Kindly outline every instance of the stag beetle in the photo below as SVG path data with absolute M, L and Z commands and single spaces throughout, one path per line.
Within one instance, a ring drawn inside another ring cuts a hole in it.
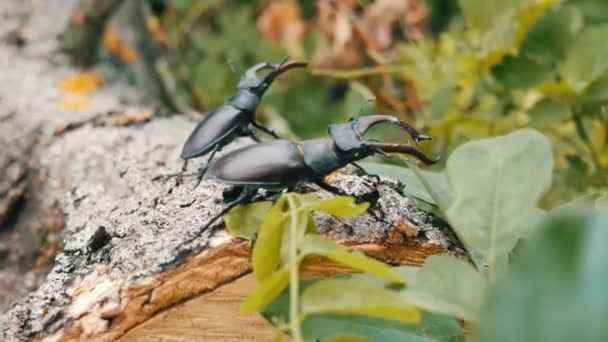
M 199 182 L 200 182 L 216 152 L 220 150 L 238 136 L 249 136 L 256 141 L 260 141 L 251 126 L 255 127 L 274 137 L 278 138 L 275 132 L 255 121 L 255 111 L 261 98 L 277 76 L 293 68 L 305 67 L 308 63 L 283 60 L 280 64 L 259 63 L 253 66 L 246 71 L 239 81 L 237 87 L 237 93 L 223 105 L 209 113 L 195 128 L 186 141 L 181 152 L 181 158 L 186 161 L 183 168 L 185 171 L 188 159 L 206 155 L 211 152 L 209 159 L 199 174 Z M 270 73 L 261 79 L 256 73 L 264 69 L 273 69 Z
M 304 181 L 309 181 L 332 193 L 345 195 L 344 191 L 325 182 L 324 177 L 336 170 L 378 152 L 385 155 L 389 152 L 407 153 L 414 156 L 427 165 L 433 164 L 439 160 L 430 159 L 409 143 L 403 144 L 382 143 L 365 140 L 363 136 L 372 126 L 382 123 L 388 123 L 400 126 L 412 136 L 417 144 L 421 141 L 432 139 L 420 133 L 403 121 L 388 115 L 369 115 L 345 123 L 329 125 L 329 138 L 308 140 L 298 143 L 281 139 L 252 145 L 230 152 L 213 162 L 209 169 L 209 176 L 232 185 L 243 187 L 245 191 L 209 222 L 205 228 L 233 207 L 251 200 L 255 194 L 250 189 L 264 188 L 271 190 L 278 190 L 293 187 Z

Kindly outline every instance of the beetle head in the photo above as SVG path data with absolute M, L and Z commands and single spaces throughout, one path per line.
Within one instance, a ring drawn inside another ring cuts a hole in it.
M 259 96 L 263 95 L 274 80 L 277 77 L 283 73 L 294 68 L 305 67 L 308 63 L 291 61 L 288 63 L 286 59 L 279 64 L 260 63 L 248 68 L 239 81 L 236 89 L 246 89 Z M 265 77 L 259 77 L 257 73 L 265 69 L 272 69 Z
M 337 148 L 336 151 L 339 155 L 340 159 L 346 162 L 356 161 L 374 153 L 399 152 L 413 155 L 429 166 L 439 160 L 433 160 L 429 158 L 410 144 L 391 144 L 371 142 L 364 139 L 364 134 L 373 126 L 382 123 L 387 123 L 397 125 L 406 130 L 409 134 L 415 140 L 416 144 L 424 140 L 430 140 L 431 137 L 421 134 L 405 122 L 393 116 L 385 115 L 371 115 L 349 120 L 348 123 L 332 125 L 329 128 L 329 132 L 330 138 L 334 143 Z

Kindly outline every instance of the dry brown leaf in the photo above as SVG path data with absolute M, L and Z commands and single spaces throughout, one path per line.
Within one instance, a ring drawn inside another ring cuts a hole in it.
M 258 28 L 265 38 L 282 44 L 293 58 L 303 58 L 305 55 L 303 47 L 303 40 L 308 28 L 307 23 L 302 19 L 299 6 L 294 1 L 277 1 L 271 3 L 261 14 L 258 19 Z
M 361 34 L 365 36 L 365 42 L 368 49 L 372 49 L 376 51 L 384 51 L 392 47 L 394 40 L 394 29 L 400 25 L 406 38 L 414 40 L 422 37 L 426 24 L 426 20 L 428 16 L 428 10 L 425 4 L 419 0 L 404 0 L 400 1 L 388 0 L 377 0 L 371 5 L 367 7 L 363 15 L 356 20 L 356 25 Z
M 78 94 L 85 95 L 90 93 L 98 89 L 101 85 L 101 80 L 97 74 L 93 72 L 85 72 L 77 74 L 68 76 L 61 80 L 58 86 L 59 90 L 64 93 Z
M 354 16 L 353 10 L 356 6 L 356 2 L 349 1 L 337 2 L 325 0 L 318 2 L 316 27 L 320 35 L 319 45 L 316 52 L 315 58 L 315 65 L 325 67 L 332 67 L 338 64 L 350 66 L 355 66 L 361 63 L 363 55 L 355 40 L 353 25 L 350 18 Z
M 135 50 L 124 43 L 116 32 L 107 25 L 103 34 L 103 42 L 105 47 L 113 54 L 118 58 L 124 62 L 128 64 L 132 64 L 137 60 L 138 56 Z

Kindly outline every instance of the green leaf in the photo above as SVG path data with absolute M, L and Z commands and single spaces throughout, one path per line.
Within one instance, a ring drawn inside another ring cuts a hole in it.
M 369 173 L 395 179 L 401 181 L 405 186 L 405 191 L 414 197 L 434 205 L 438 205 L 428 192 L 417 176 L 411 169 L 395 165 L 375 163 L 363 163 L 361 164 Z M 433 188 L 435 192 L 446 199 L 446 203 L 450 203 L 453 195 L 448 185 L 444 174 L 440 173 L 421 170 L 422 173 Z
M 504 136 L 467 143 L 457 148 L 447 162 L 446 171 L 449 183 L 455 194 L 454 202 L 447 211 L 447 217 L 454 230 L 471 253 L 476 252 L 487 261 L 491 274 L 505 262 L 509 252 L 525 232 L 523 228 L 527 218 L 537 213 L 536 204 L 549 187 L 553 165 L 552 151 L 549 142 L 543 135 L 532 129 L 522 129 Z
M 582 100 L 584 107 L 582 111 L 586 114 L 593 114 L 601 110 L 605 106 L 608 101 L 608 71 L 598 79 L 589 85 L 583 96 Z
M 232 235 L 247 239 L 251 239 L 259 228 L 263 219 L 272 206 L 272 202 L 265 201 L 263 202 L 257 202 L 247 205 L 240 205 L 235 207 L 224 216 L 225 223 L 227 229 Z
M 470 29 L 484 31 L 490 30 L 500 18 L 512 12 L 522 1 L 520 0 L 487 0 L 483 1 L 471 0 L 459 0 L 460 5 L 465 17 L 467 24 Z
M 360 271 L 369 273 L 393 282 L 403 284 L 404 280 L 401 276 L 393 272 L 390 266 L 367 256 L 359 251 L 350 251 L 345 247 L 322 236 L 318 235 L 306 235 L 302 240 L 299 248 L 301 258 L 311 254 L 320 255 L 353 268 Z
M 242 314 L 256 313 L 262 311 L 274 300 L 279 296 L 289 283 L 289 273 L 286 269 L 281 269 L 266 277 L 258 286 L 241 304 L 240 310 Z
M 485 1 L 465 0 L 460 0 L 469 29 L 469 34 L 472 45 L 477 47 L 478 51 L 477 56 L 483 72 L 490 69 L 497 64 L 507 55 L 516 55 L 526 35 L 537 19 L 547 8 L 559 0 L 489 0 Z
M 398 342 L 405 341 L 427 342 L 434 341 L 464 341 L 464 337 L 460 326 L 454 318 L 438 314 L 422 313 L 422 318 L 420 322 L 414 324 L 391 320 L 386 320 L 367 316 L 340 314 L 314 314 L 306 316 L 301 326 L 305 338 L 309 340 L 321 339 L 344 334 L 349 334 L 366 337 L 374 341 Z M 284 322 L 289 320 L 289 291 L 285 290 L 278 298 L 266 308 L 262 315 L 271 322 Z M 300 290 L 304 290 L 322 279 L 300 281 Z M 340 275 L 339 279 L 349 279 L 352 275 Z
M 455 87 L 453 83 L 448 81 L 448 85 L 442 87 L 437 90 L 435 94 L 433 94 L 433 98 L 430 104 L 429 112 L 431 116 L 434 120 L 441 120 L 444 116 L 448 110 L 453 96 L 455 91 Z
M 333 336 L 329 338 L 323 339 L 322 342 L 369 342 L 369 339 L 362 337 L 351 335 L 339 335 L 337 336 Z
M 577 211 L 571 211 L 549 216 L 539 227 L 539 233 L 524 246 L 521 255 L 512 266 L 507 277 L 502 278 L 491 292 L 482 312 L 481 319 L 474 337 L 476 341 L 535 341 L 539 342 L 574 341 L 608 341 L 608 326 L 605 321 L 608 316 L 608 292 L 605 287 L 608 282 L 608 249 L 605 244 L 608 239 L 608 211 L 592 213 Z
M 577 7 L 571 6 L 557 5 L 545 12 L 534 25 L 528 34 L 523 44 L 521 54 L 527 57 L 546 63 L 555 63 L 561 61 L 565 54 L 569 45 L 575 38 L 582 28 L 584 20 L 581 12 Z
M 262 222 L 259 229 L 256 244 L 252 255 L 253 273 L 258 281 L 263 281 L 265 278 L 274 273 L 280 264 L 281 258 L 281 244 L 285 229 L 285 216 L 283 212 L 286 201 L 285 195 L 283 195 L 270 210 Z
M 535 104 L 533 108 L 530 110 L 529 115 L 530 119 L 529 124 L 530 127 L 539 128 L 543 128 L 552 125 L 558 124 L 570 117 L 570 111 L 568 107 L 554 98 L 555 97 L 546 97 Z
M 559 67 L 562 76 L 569 84 L 574 89 L 580 93 L 584 89 L 591 83 L 597 79 L 608 70 L 608 44 L 601 44 L 608 35 L 608 25 L 600 25 L 586 28 L 569 47 L 565 60 Z
M 542 83 L 553 78 L 554 74 L 550 67 L 524 57 L 510 57 L 505 58 L 502 63 L 493 69 L 493 74 L 505 87 L 513 89 L 524 88 L 529 88 Z
M 411 323 L 418 322 L 421 318 L 419 310 L 400 297 L 398 293 L 372 283 L 351 279 L 327 279 L 318 282 L 304 290 L 301 300 L 301 311 L 305 315 L 324 313 L 351 314 L 356 314 Z
M 305 338 L 311 340 L 329 337 L 339 334 L 347 333 L 368 338 L 373 341 L 392 342 L 426 342 L 439 341 L 464 342 L 465 340 L 462 330 L 457 321 L 451 317 L 427 313 L 423 313 L 421 321 L 415 324 L 410 324 L 397 321 L 385 320 L 366 316 L 337 314 L 323 314 L 306 316 L 302 324 L 302 328 Z
M 329 199 L 320 201 L 316 203 L 309 205 L 310 209 L 315 210 L 322 211 L 326 213 L 331 214 L 340 218 L 346 218 L 355 217 L 362 214 L 366 212 L 369 206 L 367 202 L 359 204 L 354 204 L 354 198 L 347 196 L 337 196 Z
M 402 292 L 403 296 L 410 302 L 428 311 L 450 315 L 470 321 L 477 321 L 478 313 L 485 296 L 486 286 L 487 281 L 472 265 L 464 261 L 448 255 L 433 255 L 428 258 L 423 266 L 413 272 L 406 273 L 408 281 L 406 288 Z

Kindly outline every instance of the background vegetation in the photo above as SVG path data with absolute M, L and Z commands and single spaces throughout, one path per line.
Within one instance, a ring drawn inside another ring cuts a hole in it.
M 541 204 L 547 208 L 574 198 L 578 195 L 602 189 L 608 184 L 608 114 L 604 105 L 608 99 L 608 48 L 601 43 L 608 33 L 608 4 L 601 0 L 463 1 L 452 0 L 304 1 L 171 0 L 152 1 L 146 12 L 144 23 L 151 42 L 146 55 L 175 85 L 163 99 L 171 111 L 180 103 L 203 112 L 219 105 L 232 95 L 239 74 L 249 66 L 260 61 L 278 61 L 285 57 L 311 62 L 310 72 L 292 72 L 274 85 L 261 104 L 258 115 L 285 136 L 302 139 L 323 136 L 328 124 L 370 112 L 392 113 L 427 131 L 435 139 L 426 152 L 446 157 L 463 142 L 507 133 L 523 127 L 539 129 L 551 142 L 556 164 L 552 188 Z M 133 61 L 134 55 L 117 46 L 113 39 L 105 39 L 106 47 L 126 65 Z M 401 139 L 394 132 L 387 130 L 377 133 L 388 139 Z
M 608 30 L 608 2 L 601 0 L 560 0 L 258 1 L 170 1 L 152 1 L 143 20 L 155 52 L 149 57 L 164 86 L 164 103 L 171 111 L 186 107 L 204 111 L 223 103 L 233 93 L 239 72 L 259 61 L 280 61 L 285 55 L 312 63 L 309 72 L 294 71 L 275 84 L 260 106 L 258 115 L 283 135 L 297 140 L 325 135 L 327 125 L 369 112 L 394 113 L 435 138 L 425 147 L 431 155 L 443 155 L 443 161 L 430 172 L 412 167 L 367 163 L 368 170 L 404 180 L 407 189 L 419 202 L 448 221 L 472 257 L 472 264 L 446 256 L 432 256 L 421 269 L 391 268 L 347 251 L 315 235 L 309 211 L 318 210 L 345 216 L 358 214 L 361 209 L 344 198 L 328 203 L 292 194 L 285 195 L 275 206 L 265 203 L 233 211 L 226 221 L 235 234 L 247 237 L 260 228 L 254 256 L 254 272 L 261 285 L 243 305 L 243 312 L 260 312 L 283 332 L 298 338 L 355 339 L 344 334 L 379 340 L 463 340 L 462 319 L 475 340 L 536 341 L 608 341 L 608 329 L 603 322 L 608 313 L 608 298 L 604 289 L 608 259 L 602 243 L 607 241 L 608 217 L 604 211 L 608 181 Z M 297 265 L 309 254 L 319 254 L 358 268 L 368 274 L 298 283 Z M 129 64 L 128 54 L 106 42 L 106 48 L 124 64 Z M 389 129 L 374 133 L 385 140 L 399 141 L 401 137 Z

